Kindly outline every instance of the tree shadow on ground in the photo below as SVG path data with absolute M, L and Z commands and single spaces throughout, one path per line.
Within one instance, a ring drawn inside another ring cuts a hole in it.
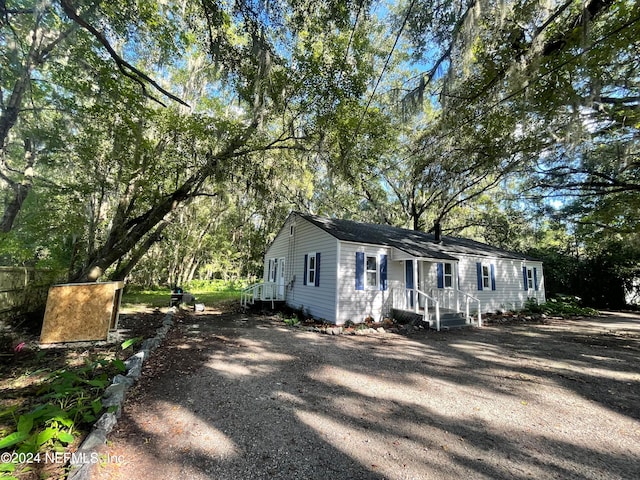
M 284 327 L 274 320 L 258 316 L 199 316 L 188 320 L 168 339 L 165 356 L 156 358 L 156 377 L 143 380 L 139 394 L 125 409 L 125 423 L 112 448 L 126 446 L 137 453 L 130 468 L 161 468 L 162 473 L 201 478 L 399 478 L 640 478 L 638 409 L 637 338 L 607 345 L 607 355 L 595 354 L 584 333 L 535 326 L 498 328 L 411 336 L 333 337 Z

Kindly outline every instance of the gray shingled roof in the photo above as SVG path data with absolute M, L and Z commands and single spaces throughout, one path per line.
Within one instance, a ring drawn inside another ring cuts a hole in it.
M 364 223 L 346 220 L 326 218 L 302 213 L 296 214 L 315 225 L 339 240 L 394 247 L 416 257 L 440 259 L 445 260 L 457 260 L 456 254 L 462 254 L 522 260 L 535 260 L 534 258 L 520 253 L 512 252 L 498 248 L 476 241 L 457 237 L 443 236 L 440 243 L 435 242 L 434 235 L 419 231 L 411 230 L 384 225 Z

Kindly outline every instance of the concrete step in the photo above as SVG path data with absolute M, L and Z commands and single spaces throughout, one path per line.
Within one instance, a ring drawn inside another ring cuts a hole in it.
M 440 321 L 440 329 L 464 328 L 472 325 L 467 322 L 464 314 L 457 312 L 448 312 L 443 314 L 441 310 Z M 436 325 L 435 314 L 431 314 L 429 320 L 430 328 L 435 329 Z

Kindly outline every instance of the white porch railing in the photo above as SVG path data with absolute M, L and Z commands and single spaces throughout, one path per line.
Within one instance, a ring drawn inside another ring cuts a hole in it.
M 430 317 L 430 312 L 433 311 L 437 330 L 440 331 L 440 303 L 439 299 L 433 297 L 420 290 L 394 288 L 392 291 L 391 300 L 391 308 L 414 312 L 422 315 L 423 321 L 428 322 Z M 412 302 L 413 292 L 417 292 Z
M 436 290 L 431 290 L 431 295 L 439 300 L 442 307 L 448 309 L 452 310 L 458 313 L 464 313 L 467 322 L 471 323 L 470 308 L 470 303 L 475 302 L 477 308 L 476 310 L 478 318 L 478 327 L 482 326 L 480 299 L 462 290 L 456 289 L 438 289 Z M 464 303 L 464 312 L 460 305 Z
M 482 327 L 481 306 L 480 300 L 476 297 L 473 296 L 468 293 L 458 289 L 459 294 L 463 296 L 465 304 L 465 314 L 467 322 L 471 322 L 470 311 L 470 302 L 476 302 L 477 308 L 477 317 L 478 327 Z
M 459 301 L 459 297 L 456 293 L 458 292 L 450 287 L 445 289 L 430 289 L 430 295 L 435 298 L 439 300 L 442 307 L 460 312 Z
M 423 321 L 428 322 L 429 316 L 429 303 L 430 301 L 433 305 L 435 316 L 436 331 L 440 331 L 440 300 L 436 298 L 432 297 L 421 291 L 416 289 L 417 297 L 415 304 L 415 311 L 418 312 L 420 307 L 423 306 Z M 422 305 L 420 300 L 422 296 L 423 300 Z
M 284 294 L 280 294 L 279 290 L 283 287 L 274 282 L 265 282 L 252 285 L 244 289 L 241 293 L 241 305 L 244 309 L 249 305 L 253 305 L 256 300 L 265 301 L 271 301 L 273 309 L 274 307 L 274 302 L 280 300 L 284 300 Z
M 448 289 L 444 290 L 440 289 L 432 291 L 428 294 L 419 290 L 394 288 L 388 303 L 389 312 L 392 308 L 408 311 L 412 311 L 422 315 L 424 321 L 429 321 L 430 318 L 435 319 L 436 327 L 438 331 L 441 329 L 441 320 L 443 313 L 442 308 L 446 314 L 449 311 L 463 314 L 467 323 L 472 323 L 472 313 L 477 316 L 477 326 L 482 327 L 481 303 L 480 299 L 468 293 L 461 290 Z

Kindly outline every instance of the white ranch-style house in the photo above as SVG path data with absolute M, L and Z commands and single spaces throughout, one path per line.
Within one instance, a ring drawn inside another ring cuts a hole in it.
M 522 308 L 530 297 L 542 304 L 545 300 L 543 266 L 540 260 L 467 239 L 429 234 L 395 227 L 328 218 L 294 212 L 288 218 L 265 254 L 263 282 L 250 287 L 243 292 L 243 306 L 258 300 L 283 301 L 292 308 L 300 309 L 315 318 L 339 325 L 349 321 L 360 323 L 369 318 L 378 321 L 387 318 L 409 319 L 418 316 L 435 329 L 475 322 L 481 324 L 481 313 Z

